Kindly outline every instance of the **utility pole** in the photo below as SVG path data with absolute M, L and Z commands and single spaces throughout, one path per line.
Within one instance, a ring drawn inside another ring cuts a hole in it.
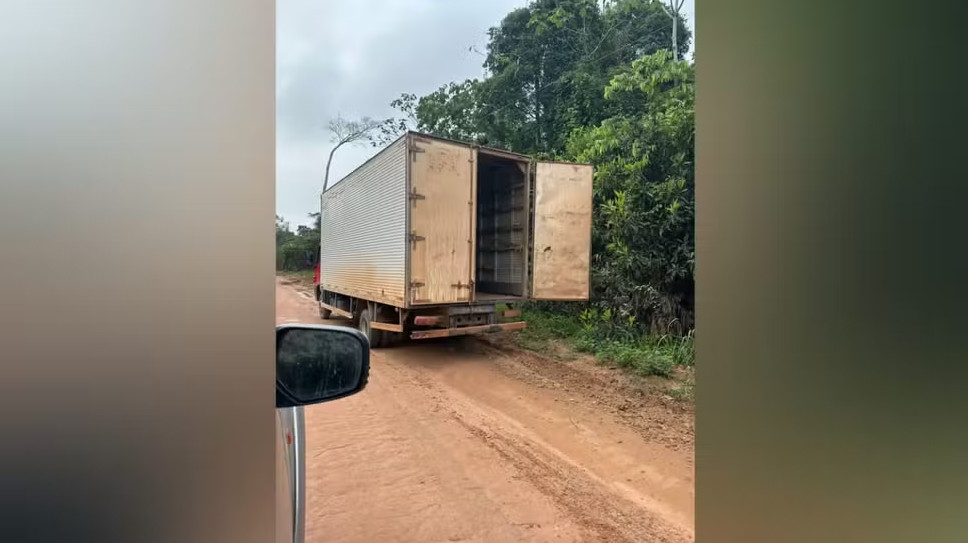
M 672 50 L 674 60 L 679 60 L 678 51 L 677 35 L 679 14 L 685 0 L 669 0 L 669 6 L 661 2 L 660 3 L 666 13 L 672 20 Z

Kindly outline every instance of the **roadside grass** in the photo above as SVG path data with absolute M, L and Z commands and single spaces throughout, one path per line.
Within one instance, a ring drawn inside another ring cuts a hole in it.
M 568 339 L 575 337 L 581 333 L 581 327 L 571 316 L 539 311 L 531 309 L 524 309 L 520 318 L 514 320 L 525 320 L 529 325 L 515 336 L 519 346 L 525 349 L 541 353 L 560 360 L 569 361 L 577 358 L 576 350 Z
M 682 337 L 667 335 L 655 337 L 641 333 L 632 320 L 623 322 L 608 311 L 602 312 L 587 310 L 580 315 L 556 313 L 526 305 L 522 310 L 521 320 L 528 322 L 528 326 L 516 335 L 517 344 L 525 349 L 551 355 L 557 358 L 568 358 L 554 355 L 560 353 L 562 345 L 574 351 L 592 354 L 599 361 L 612 364 L 641 376 L 656 376 L 671 378 L 685 368 L 691 377 L 694 362 L 694 336 L 692 332 Z M 670 395 L 681 400 L 690 400 L 693 396 L 694 381 L 689 377 L 669 389 Z

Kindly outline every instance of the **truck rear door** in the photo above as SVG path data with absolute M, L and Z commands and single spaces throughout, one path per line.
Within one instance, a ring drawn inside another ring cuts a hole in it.
M 591 165 L 540 161 L 536 163 L 534 185 L 534 208 L 531 298 L 538 300 L 588 300 L 590 290 L 590 272 L 593 169 Z
M 409 235 L 410 259 L 410 303 L 415 305 L 465 302 L 471 300 L 474 245 L 473 225 L 475 204 L 473 185 L 475 168 L 472 149 L 467 146 L 412 135 L 410 146 L 410 231 Z

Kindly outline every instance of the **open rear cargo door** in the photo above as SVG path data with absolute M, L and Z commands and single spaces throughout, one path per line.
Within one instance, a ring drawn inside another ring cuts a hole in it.
M 410 243 L 411 267 L 410 302 L 415 305 L 466 302 L 471 300 L 474 239 L 472 228 L 475 207 L 473 150 L 469 146 L 422 138 L 413 134 L 410 145 Z
M 534 217 L 531 298 L 538 300 L 588 300 L 590 287 L 590 270 L 593 170 L 592 165 L 549 162 L 538 162 L 535 170 Z

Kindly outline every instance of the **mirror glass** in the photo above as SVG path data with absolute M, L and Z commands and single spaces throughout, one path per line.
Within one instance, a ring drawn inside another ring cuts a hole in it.
M 312 403 L 340 396 L 359 388 L 362 377 L 364 356 L 363 345 L 353 334 L 337 330 L 308 328 L 289 328 L 277 338 L 277 381 L 299 402 Z

